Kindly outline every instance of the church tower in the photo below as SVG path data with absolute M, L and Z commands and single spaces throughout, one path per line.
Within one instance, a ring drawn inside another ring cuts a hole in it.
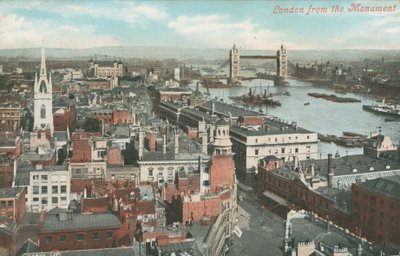
M 232 144 L 229 134 L 229 124 L 226 120 L 222 119 L 220 119 L 214 124 L 216 125 L 214 139 L 213 146 L 214 152 L 213 150 L 213 155 L 232 155 L 232 150 L 231 152 Z
M 46 69 L 45 56 L 44 49 L 42 49 L 41 56 L 41 64 L 40 68 L 39 77 L 37 77 L 37 73 L 35 74 L 34 89 L 34 122 L 33 129 L 35 130 L 50 129 L 52 135 L 54 129 L 53 126 L 52 101 L 52 86 L 51 75 L 48 76 Z

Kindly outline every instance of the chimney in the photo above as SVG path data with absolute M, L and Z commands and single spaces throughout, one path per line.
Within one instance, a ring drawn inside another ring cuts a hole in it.
M 313 178 L 315 175 L 315 165 L 316 164 L 312 163 L 310 169 L 310 174 Z
M 175 142 L 174 145 L 174 153 L 175 155 L 179 154 L 179 138 L 178 133 L 175 129 L 174 142 Z
M 143 131 L 139 131 L 139 135 L 138 148 L 138 159 L 141 160 L 143 156 L 144 139 L 144 133 Z
M 294 163 L 294 167 L 295 169 L 299 167 L 299 160 L 298 156 L 294 156 L 293 159 Z
M 208 133 L 204 132 L 201 134 L 201 138 L 202 152 L 203 154 L 207 154 L 208 153 L 207 146 L 208 146 L 207 143 L 207 134 Z
M 163 137 L 163 154 L 166 154 L 167 146 L 167 141 L 166 143 L 167 138 L 166 140 L 166 135 L 164 132 Z
M 328 187 L 332 187 L 333 181 L 333 177 L 334 173 L 333 175 L 332 162 L 332 154 L 328 154 L 328 166 L 327 175 Z
M 85 186 L 84 190 L 84 194 L 83 197 L 86 198 L 87 198 L 87 188 Z

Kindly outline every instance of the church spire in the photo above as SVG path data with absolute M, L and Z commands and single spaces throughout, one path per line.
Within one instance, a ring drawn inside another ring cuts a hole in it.
M 47 74 L 46 70 L 45 55 L 44 48 L 42 48 L 41 55 L 41 61 L 40 76 L 46 76 Z

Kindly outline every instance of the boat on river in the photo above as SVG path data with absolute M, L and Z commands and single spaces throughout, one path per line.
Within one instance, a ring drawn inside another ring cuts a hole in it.
M 328 95 L 329 94 L 312 93 L 308 93 L 309 96 L 317 98 L 320 98 L 334 102 L 343 103 L 360 102 L 362 101 L 354 98 L 340 97 L 339 97 L 334 94 Z
M 277 106 L 281 106 L 281 103 L 277 100 L 273 99 L 272 96 L 267 94 L 266 90 L 264 90 L 264 94 L 263 95 L 257 94 L 250 88 L 248 94 L 246 94 L 239 96 L 230 96 L 229 98 L 234 101 L 251 105 L 260 106 L 271 106 L 275 107 Z
M 400 120 L 400 105 L 394 104 L 385 104 L 385 100 L 383 99 L 380 105 L 374 105 L 376 104 L 370 105 L 363 105 L 363 110 L 392 117 L 399 118 Z

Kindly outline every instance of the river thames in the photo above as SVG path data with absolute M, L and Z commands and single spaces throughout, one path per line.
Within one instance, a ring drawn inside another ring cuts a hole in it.
M 400 122 L 385 122 L 385 116 L 367 112 L 362 109 L 362 105 L 377 103 L 375 98 L 357 95 L 350 93 L 344 95 L 338 94 L 328 88 L 315 86 L 307 82 L 293 80 L 289 80 L 290 86 L 273 86 L 273 81 L 255 79 L 250 81 L 242 81 L 242 87 L 209 89 L 211 99 L 218 99 L 228 103 L 233 103 L 229 96 L 239 96 L 249 92 L 249 89 L 255 90 L 255 94 L 263 93 L 266 90 L 273 95 L 273 98 L 280 101 L 283 106 L 277 107 L 262 107 L 261 110 L 268 115 L 275 116 L 289 122 L 295 121 L 298 125 L 311 131 L 326 134 L 341 136 L 343 132 L 352 132 L 367 135 L 374 131 L 380 132 L 385 135 L 389 135 L 394 144 L 399 144 L 400 138 Z M 331 153 L 334 155 L 338 152 L 341 156 L 362 153 L 362 148 L 347 148 L 331 143 L 325 143 L 319 142 L 319 152 L 321 158 L 327 158 L 327 154 Z M 361 100 L 361 102 L 351 103 L 337 103 L 322 99 L 319 99 L 306 95 L 311 92 L 331 94 L 335 94 L 340 97 L 351 97 Z M 196 81 L 190 85 L 191 90 L 196 88 Z M 260 107 L 248 107 L 256 111 L 260 111 Z M 206 88 L 200 87 L 200 91 L 205 92 Z M 283 95 L 287 90 L 291 96 Z M 310 104 L 305 105 L 306 102 Z

